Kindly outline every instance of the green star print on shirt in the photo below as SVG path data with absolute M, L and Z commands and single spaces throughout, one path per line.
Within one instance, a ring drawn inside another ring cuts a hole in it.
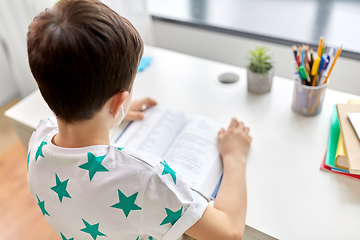
M 89 174 L 90 182 L 96 173 L 97 172 L 103 172 L 110 171 L 107 169 L 101 164 L 106 155 L 102 156 L 95 157 L 91 152 L 87 152 L 88 162 L 81 165 L 78 167 L 89 171 Z
M 67 188 L 67 184 L 69 180 L 70 179 L 68 179 L 64 181 L 62 183 L 56 173 L 55 175 L 56 177 L 56 186 L 52 187 L 51 189 L 57 193 L 59 198 L 60 202 L 62 202 L 63 197 L 71 198 L 71 197 L 67 191 L 66 188 Z
M 160 226 L 163 225 L 168 224 L 166 223 L 171 223 L 171 225 L 174 225 L 176 221 L 180 218 L 182 213 L 183 207 L 181 207 L 179 211 L 174 212 L 171 210 L 167 208 L 165 208 L 167 215 L 161 223 Z
M 45 201 L 40 201 L 39 197 L 36 195 L 38 201 L 38 205 L 40 208 L 42 212 L 43 216 L 45 216 L 45 214 L 49 216 L 50 216 L 48 212 L 46 211 L 45 206 Z
M 153 238 L 154 237 L 150 236 L 149 235 L 148 240 L 153 240 Z M 136 240 L 140 240 L 139 235 L 136 239 Z M 143 240 L 142 238 L 141 240 Z
M 31 151 L 30 149 L 28 154 L 27 161 L 27 171 L 29 171 L 29 163 Z
M 118 202 L 110 207 L 121 209 L 122 209 L 127 218 L 131 210 L 141 210 L 142 208 L 135 204 L 135 201 L 138 194 L 138 192 L 128 197 L 125 195 L 118 189 L 119 204 Z
M 44 157 L 42 150 L 43 146 L 47 145 L 46 141 L 45 143 L 44 141 L 46 137 L 45 137 L 38 148 L 36 152 L 35 161 L 38 161 L 36 160 L 40 157 L 38 156 Z
M 161 163 L 164 167 L 162 174 L 162 175 L 169 174 L 170 174 L 176 186 L 176 175 L 175 171 L 172 170 L 166 162 L 165 160 L 162 162 Z
M 85 228 L 81 229 L 80 230 L 86 233 L 89 233 L 92 237 L 95 240 L 96 240 L 97 236 L 107 236 L 98 230 L 99 226 L 99 223 L 92 225 L 87 222 L 83 219 L 82 220 L 85 225 Z
M 62 239 L 63 240 L 74 240 L 74 238 L 68 239 L 60 232 Z

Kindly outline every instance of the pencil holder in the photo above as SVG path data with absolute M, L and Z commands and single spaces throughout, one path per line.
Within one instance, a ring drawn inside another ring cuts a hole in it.
M 329 83 L 329 81 L 325 84 L 318 86 L 313 87 L 301 84 L 297 79 L 295 82 L 293 100 L 292 108 L 295 113 L 305 116 L 314 116 L 319 115 L 321 111 L 324 98 L 326 89 Z

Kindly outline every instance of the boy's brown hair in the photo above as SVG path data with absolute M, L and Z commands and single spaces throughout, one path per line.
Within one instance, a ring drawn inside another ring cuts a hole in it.
M 143 43 L 139 34 L 130 22 L 99 1 L 95 0 L 61 0 L 52 9 L 47 9 L 35 17 L 28 30 L 27 41 L 29 62 L 32 73 L 46 102 L 58 118 L 68 123 L 90 119 L 101 110 L 107 100 L 120 91 L 130 91 L 143 50 Z

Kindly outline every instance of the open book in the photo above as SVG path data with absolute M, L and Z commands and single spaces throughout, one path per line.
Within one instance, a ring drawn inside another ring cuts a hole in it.
M 217 145 L 217 135 L 222 125 L 208 118 L 201 116 L 193 116 L 188 119 L 182 110 L 172 106 L 157 105 L 149 109 L 144 112 L 145 116 L 144 120 L 131 122 L 125 129 L 115 142 L 115 146 L 130 148 L 136 150 L 151 153 L 164 159 L 176 173 L 184 179 L 192 189 L 198 192 L 208 200 L 216 195 L 223 170 L 221 161 Z

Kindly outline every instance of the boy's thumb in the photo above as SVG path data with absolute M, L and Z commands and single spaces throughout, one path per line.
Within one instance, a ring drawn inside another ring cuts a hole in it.
M 225 130 L 223 127 L 218 133 L 218 137 L 222 137 L 224 135 L 225 131 Z

